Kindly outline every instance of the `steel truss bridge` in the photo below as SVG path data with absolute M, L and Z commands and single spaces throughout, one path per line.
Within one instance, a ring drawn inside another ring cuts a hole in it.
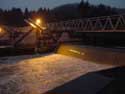
M 43 42 L 42 43 L 44 42 L 44 44 L 50 40 L 53 40 L 55 44 L 56 43 L 57 43 L 63 32 L 67 32 L 69 35 L 73 33 L 71 32 L 84 32 L 82 33 L 91 32 L 125 32 L 125 14 L 121 14 L 123 15 L 115 15 L 109 16 L 97 17 L 82 19 L 78 19 L 65 21 L 49 23 L 46 24 L 47 29 L 40 33 L 43 33 L 38 37 L 40 37 L 39 40 Z M 9 38 L 10 36 L 9 42 L 10 40 L 12 45 L 17 45 L 26 37 L 33 31 L 31 27 L 16 28 L 14 27 L 3 26 L 3 27 L 9 34 Z M 17 31 L 16 30 L 20 32 L 15 32 L 13 31 Z M 1 36 L 4 37 L 4 36 L 5 35 Z
M 121 15 L 116 15 L 110 16 L 96 17 L 83 19 L 79 19 L 64 21 L 52 23 L 48 23 L 47 26 L 47 28 L 51 31 L 73 31 L 88 32 L 125 32 L 125 14 Z

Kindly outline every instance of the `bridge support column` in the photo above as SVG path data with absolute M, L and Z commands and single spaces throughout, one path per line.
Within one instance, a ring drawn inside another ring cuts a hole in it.
M 39 53 L 41 46 L 41 41 L 40 43 L 41 37 L 41 31 L 36 29 L 35 31 L 36 33 L 36 38 L 35 51 L 37 53 Z

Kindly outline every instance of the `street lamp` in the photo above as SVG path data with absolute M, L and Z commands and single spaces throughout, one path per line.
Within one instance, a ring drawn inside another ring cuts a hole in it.
M 3 27 L 0 27 L 0 38 L 4 36 L 6 33 Z
M 47 29 L 44 25 L 43 20 L 39 18 L 37 18 L 35 22 L 35 24 L 41 29 L 39 30 L 43 30 Z
M 40 26 L 42 24 L 42 20 L 39 18 L 37 18 L 35 24 L 36 22 L 36 25 Z
M 34 27 L 34 29 L 36 32 L 36 43 L 35 52 L 38 52 L 40 48 L 40 44 L 41 32 L 47 28 L 44 26 L 43 27 L 43 23 L 41 19 L 39 18 L 38 18 L 34 21 L 31 19 L 25 20 L 25 22 L 29 24 L 33 29 Z
M 42 20 L 39 18 L 37 18 L 35 22 L 37 28 L 35 29 L 36 31 L 36 46 L 35 51 L 38 52 L 39 52 L 40 48 L 40 43 L 41 33 L 43 29 L 39 29 L 42 27 Z

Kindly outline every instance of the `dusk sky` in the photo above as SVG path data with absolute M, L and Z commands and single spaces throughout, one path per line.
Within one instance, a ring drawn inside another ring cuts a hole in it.
M 23 9 L 27 7 L 31 10 L 35 10 L 39 8 L 40 7 L 53 8 L 60 5 L 70 3 L 80 2 L 82 0 L 0 0 L 0 8 L 7 9 L 12 9 L 10 8 L 15 7 L 21 8 Z M 120 8 L 125 8 L 125 0 L 90 0 L 88 1 L 92 4 L 98 4 L 102 3 L 108 5 L 110 5 L 114 7 L 114 6 Z

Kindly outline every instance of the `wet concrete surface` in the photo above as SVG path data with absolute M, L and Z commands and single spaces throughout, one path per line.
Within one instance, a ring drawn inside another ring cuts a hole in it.
M 57 51 L 57 53 L 65 55 L 70 56 L 76 57 L 84 60 L 96 62 L 96 63 L 116 65 L 125 65 L 125 49 L 108 48 L 100 47 L 85 46 L 81 45 L 80 45 L 64 44 L 62 44 Z
M 112 68 L 100 71 L 88 73 L 85 75 L 81 76 L 78 78 L 63 85 L 47 92 L 44 94 L 124 94 L 125 92 L 125 77 L 124 73 L 125 71 L 125 67 L 115 67 L 117 68 Z

